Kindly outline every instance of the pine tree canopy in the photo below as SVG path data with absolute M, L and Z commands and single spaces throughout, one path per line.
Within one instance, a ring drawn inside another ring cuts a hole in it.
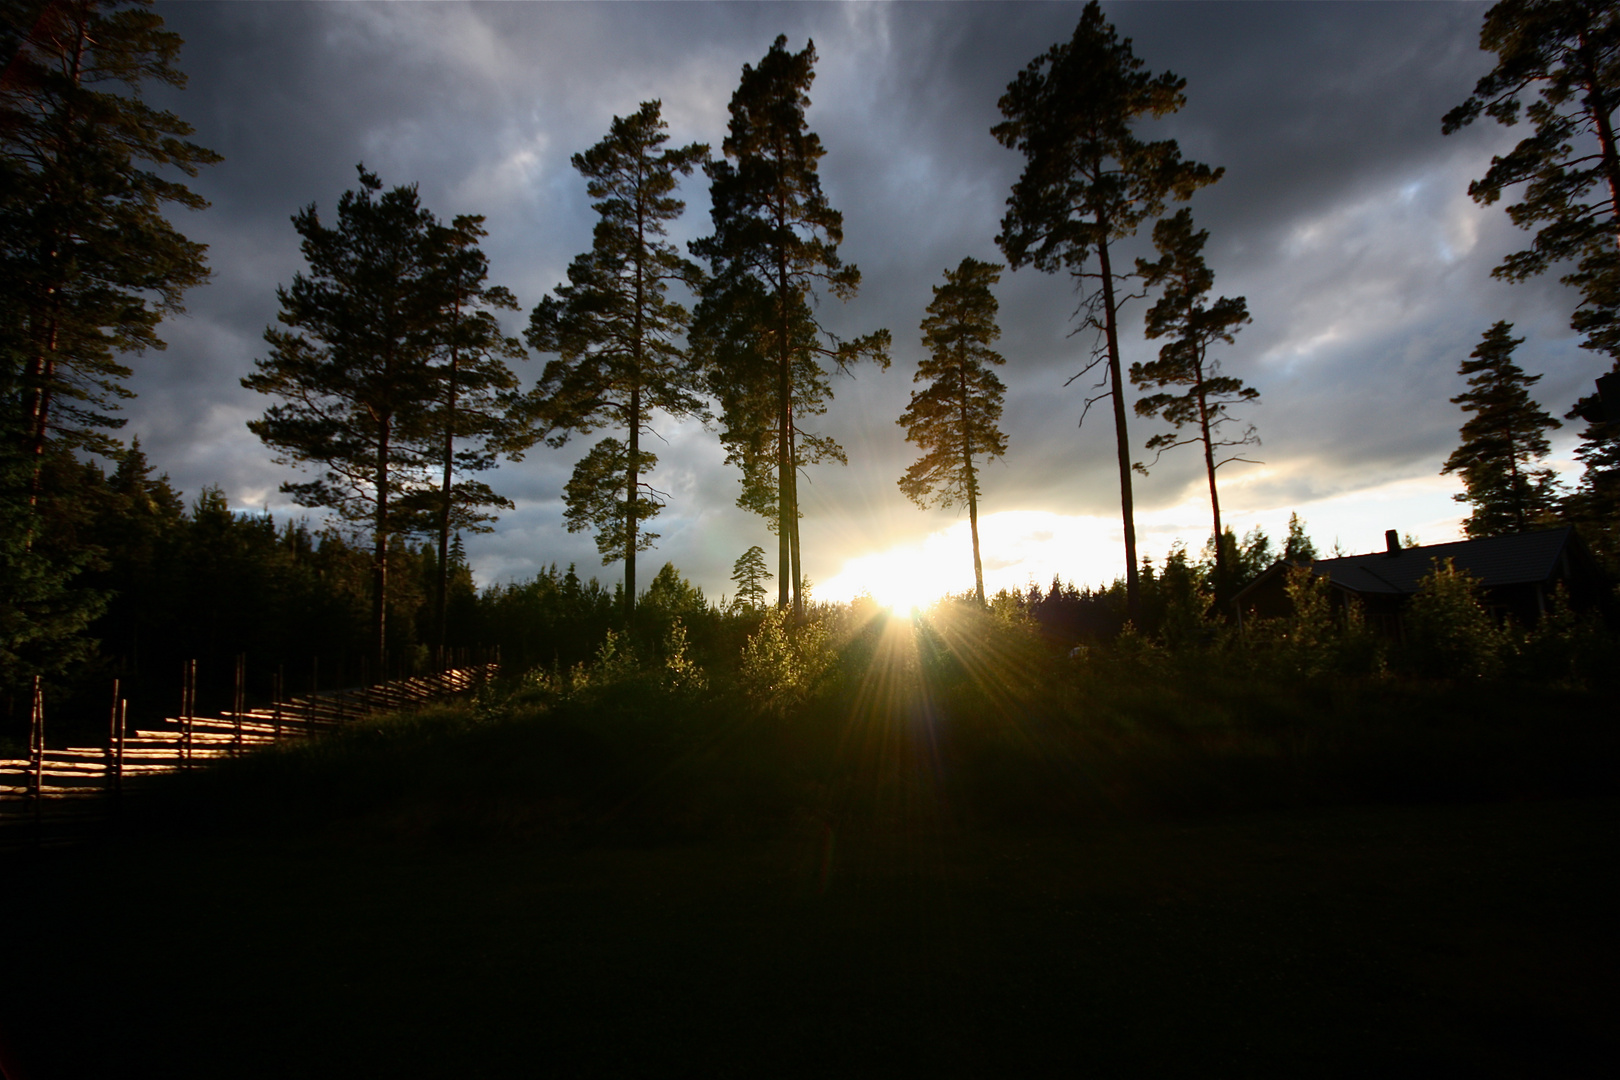
M 627 496 L 628 448 L 618 438 L 609 437 L 601 440 L 576 464 L 564 492 L 566 526 L 569 532 L 594 531 L 596 545 L 604 566 L 625 558 L 632 545 L 635 552 L 648 550 L 660 535 L 646 530 L 645 523 L 662 511 L 663 503 L 647 483 L 641 481 L 635 491 L 634 507 Z M 649 474 L 657 465 L 657 456 L 644 450 L 640 452 L 639 469 Z M 633 521 L 637 530 L 632 541 L 628 524 Z
M 536 394 L 536 414 L 549 444 L 560 447 L 574 433 L 589 433 L 600 426 L 645 429 L 648 411 L 658 409 L 676 416 L 695 415 L 703 408 L 682 338 L 690 318 L 684 307 L 666 298 L 671 282 L 697 287 L 702 273 L 663 238 L 686 204 L 672 195 L 680 176 L 690 175 L 708 152 L 703 143 L 663 151 L 668 135 L 656 100 L 629 117 L 614 117 L 608 138 L 571 160 L 584 177 L 598 213 L 591 250 L 577 257 L 568 269 L 569 285 L 560 286 L 532 312 L 527 338 L 534 350 L 560 354 L 545 370 Z
M 1236 419 L 1227 411 L 1230 405 L 1256 402 L 1260 394 L 1237 378 L 1221 374 L 1220 360 L 1209 355 L 1212 345 L 1234 343 L 1236 331 L 1250 321 L 1245 298 L 1220 297 L 1212 303 L 1207 299 L 1215 278 L 1202 257 L 1208 230 L 1195 230 L 1189 208 L 1156 222 L 1153 237 L 1159 260 L 1137 259 L 1137 272 L 1145 288 L 1161 288 L 1161 295 L 1145 315 L 1145 336 L 1149 339 L 1168 338 L 1155 361 L 1131 364 L 1130 377 L 1134 385 L 1159 390 L 1136 401 L 1135 410 L 1140 417 L 1163 417 L 1175 430 L 1151 436 L 1145 447 L 1155 452 L 1154 463 L 1168 449 L 1193 443 L 1202 447 L 1215 537 L 1223 533 L 1216 470 L 1229 462 L 1250 460 L 1236 454 L 1220 457 L 1228 448 L 1258 444 L 1259 439 L 1252 424 L 1235 433 L 1225 429 Z M 1237 584 L 1224 546 L 1216 546 L 1216 597 L 1222 601 Z M 1184 437 L 1179 429 L 1192 424 L 1194 433 Z M 1180 393 L 1166 392 L 1164 387 L 1182 387 Z M 1135 467 L 1145 474 L 1148 469 L 1139 462 Z
M 1146 388 L 1185 387 L 1180 394 L 1158 392 L 1138 400 L 1133 408 L 1140 417 L 1160 416 L 1177 428 L 1191 423 L 1197 425 L 1197 434 L 1187 439 L 1174 432 L 1156 435 L 1147 442 L 1147 449 L 1159 452 L 1195 441 L 1210 449 L 1259 443 L 1252 426 L 1236 437 L 1220 439 L 1219 429 L 1234 420 L 1227 411 L 1228 405 L 1258 400 L 1259 392 L 1233 377 L 1221 375 L 1219 361 L 1208 354 L 1212 345 L 1234 343 L 1236 331 L 1250 321 L 1245 298 L 1220 297 L 1211 304 L 1207 298 L 1215 277 L 1201 256 L 1208 230 L 1194 230 L 1190 210 L 1185 208 L 1155 224 L 1153 241 L 1161 257 L 1155 262 L 1137 259 L 1137 269 L 1145 288 L 1163 288 L 1159 299 L 1146 313 L 1145 335 L 1148 339 L 1171 338 L 1161 347 L 1158 360 L 1131 365 L 1130 377 L 1133 384 Z M 1211 463 L 1215 467 L 1237 458 Z
M 623 432 L 626 439 L 605 438 L 578 464 L 566 491 L 569 530 L 595 528 L 604 563 L 624 559 L 626 618 L 632 614 L 636 595 L 635 555 L 654 540 L 640 525 L 662 506 L 661 496 L 646 481 L 657 461 L 640 446 L 656 411 L 676 419 L 703 414 L 700 373 L 690 360 L 684 336 L 690 320 L 686 309 L 666 297 L 672 282 L 697 289 L 702 273 L 663 238 L 686 204 L 673 196 L 680 177 L 690 174 L 708 154 L 704 143 L 670 149 L 659 102 L 651 101 L 630 117 L 614 117 L 608 137 L 571 161 L 584 177 L 598 215 L 592 250 L 577 257 L 568 269 L 569 282 L 533 309 L 527 338 L 535 350 L 559 354 L 548 364 L 533 394 L 535 422 L 550 445 L 560 446 L 572 435 L 606 427 Z
M 482 484 L 433 484 L 461 427 L 445 390 L 460 364 L 435 363 L 450 353 L 467 357 L 477 403 L 482 393 L 510 385 L 511 376 L 498 359 L 515 351 L 478 309 L 506 306 L 506 297 L 475 280 L 483 259 L 474 249 L 479 219 L 466 217 L 447 229 L 421 204 L 414 184 L 384 191 L 380 179 L 360 166 L 358 188 L 340 197 L 334 225 L 325 225 L 313 203 L 292 218 L 309 269 L 278 290 L 281 326 L 264 331 L 270 352 L 241 383 L 281 400 L 247 426 L 278 454 L 277 463 L 320 469 L 316 480 L 281 485 L 300 505 L 329 508 L 345 520 L 366 525 L 372 536 L 374 662 L 385 663 L 390 544 L 403 531 L 429 531 L 423 520 L 438 508 L 442 531 L 447 498 L 462 509 L 449 523 L 473 529 L 478 524 L 477 506 L 505 502 Z M 486 438 L 505 439 L 503 420 L 470 425 L 484 428 Z M 465 469 L 480 466 L 484 449 L 474 449 L 459 461 Z
M 814 291 L 824 288 L 843 301 L 854 296 L 861 281 L 858 269 L 841 262 L 842 215 L 828 204 L 820 186 L 816 165 L 826 151 L 805 121 L 816 56 L 813 41 L 798 53 L 788 53 L 786 36 L 779 36 L 758 66 L 745 65 L 732 101 L 723 157 L 704 166 L 711 183 L 713 234 L 690 245 L 693 253 L 710 261 L 711 275 L 694 318 L 692 341 L 706 368 L 708 389 L 721 405 L 722 435 L 730 462 L 741 465 L 743 485 L 739 505 L 774 518 L 779 547 L 779 605 L 803 606 L 798 537 L 797 473 L 803 465 L 821 460 L 845 460 L 841 447 L 827 435 L 804 428 L 804 419 L 824 412 L 832 394 L 827 365 L 844 372 L 863 359 L 888 367 L 889 333 L 884 329 L 846 341 L 832 334 L 815 318 Z
M 164 316 L 183 311 L 182 294 L 206 278 L 205 246 L 188 240 L 163 215 L 165 203 L 199 211 L 207 202 L 166 173 L 196 177 L 200 167 L 220 161 L 219 155 L 186 140 L 193 128 L 173 114 L 149 106 L 140 95 L 146 81 L 183 88 L 186 76 L 175 66 L 182 42 L 145 3 L 116 0 L 78 0 L 43 4 L 7 3 L 6 20 L 15 23 L 16 48 L 0 81 L 0 281 L 10 309 L 0 334 L 10 339 L 2 357 L 10 438 L 20 438 L 37 459 L 48 442 L 112 453 L 106 430 L 122 424 L 113 414 L 131 373 L 121 355 L 164 348 L 156 329 Z
M 1027 166 L 1013 189 L 997 240 L 1013 269 L 1032 264 L 1039 270 L 1097 277 L 1108 269 L 1088 269 L 1091 261 L 1108 242 L 1132 235 L 1143 222 L 1162 213 L 1166 199 L 1187 200 L 1198 188 L 1217 181 L 1224 171 L 1184 160 L 1174 140 L 1143 142 L 1133 128 L 1139 117 L 1164 117 L 1185 105 L 1185 80 L 1167 71 L 1154 77 L 1141 70 L 1144 62 L 1133 54 L 1130 39 L 1120 40 L 1094 0 L 1084 10 L 1070 42 L 1057 44 L 1022 70 L 998 103 L 1005 120 L 990 130 L 1000 143 L 1025 155 Z
M 764 608 L 766 601 L 766 583 L 772 576 L 768 569 L 762 547 L 753 544 L 734 564 L 731 580 L 737 585 L 735 601 L 738 605 L 753 609 Z
M 477 242 L 487 235 L 480 215 L 459 215 L 449 227 L 437 226 L 433 242 L 437 247 L 434 288 L 440 291 L 441 327 L 436 331 L 429 374 L 436 391 L 433 400 L 424 403 L 423 437 L 437 441 L 440 484 L 402 491 L 396 503 L 396 520 L 401 531 L 439 537 L 442 557 L 447 558 L 450 535 L 456 532 L 488 533 L 496 516 L 489 508 L 511 508 L 513 504 L 481 481 L 456 478 L 493 468 L 501 454 L 518 459 L 530 440 L 518 399 L 519 380 L 507 361 L 528 359 L 520 340 L 503 334 L 495 312 L 517 310 L 517 302 L 508 289 L 487 284 L 488 260 Z
M 1552 470 L 1534 467 L 1550 450 L 1545 433 L 1561 424 L 1540 408 L 1526 391 L 1542 377 L 1528 375 L 1511 359 L 1514 351 L 1525 339 L 1510 337 L 1512 324 L 1500 320 L 1486 332 L 1479 345 L 1459 367 L 1459 374 L 1467 377 L 1470 389 L 1451 400 L 1471 416 L 1461 428 L 1462 444 L 1448 457 L 1441 474 L 1459 473 L 1466 490 L 1453 498 L 1474 508 L 1464 527 L 1470 538 L 1521 532 L 1546 522 L 1557 501 Z
M 278 289 L 283 329 L 266 329 L 270 355 L 255 362 L 256 372 L 242 380 L 245 387 L 283 399 L 247 426 L 279 454 L 278 464 L 318 465 L 325 471 L 317 480 L 282 485 L 301 505 L 330 508 L 350 521 L 369 521 L 401 493 L 422 488 L 437 456 L 429 419 L 438 379 L 431 363 L 444 333 L 440 235 L 433 214 L 422 206 L 414 186 L 399 186 L 383 193 L 381 180 L 360 167 L 360 188 L 340 197 L 335 225 L 326 226 L 313 203 L 293 218 L 309 268 Z M 393 531 L 395 520 L 377 522 L 380 532 Z
M 1605 0 L 1502 0 L 1486 12 L 1480 34 L 1480 48 L 1497 55 L 1497 67 L 1479 80 L 1471 97 L 1445 115 L 1442 130 L 1448 134 L 1485 115 L 1511 128 L 1526 119 L 1532 130 L 1508 154 L 1494 157 L 1486 175 L 1470 184 L 1469 194 L 1483 206 L 1497 202 L 1507 188 L 1523 185 L 1523 200 L 1506 208 L 1514 224 L 1536 233 L 1530 248 L 1509 255 L 1493 273 L 1504 280 L 1522 281 L 1558 263 L 1575 261 L 1574 270 L 1562 279 L 1580 290 L 1583 298 L 1571 324 L 1585 336 L 1586 347 L 1620 361 L 1620 256 L 1620 153 L 1616 149 L 1613 115 L 1620 98 L 1620 9 Z
M 996 319 L 998 304 L 990 288 L 998 282 L 1003 266 L 966 257 L 955 271 L 945 270 L 945 285 L 933 287 L 934 298 L 921 325 L 923 343 L 927 351 L 913 379 L 929 385 L 914 393 L 897 423 L 906 428 L 906 438 L 924 452 L 898 481 L 901 490 L 920 507 L 964 504 L 968 506 L 977 600 L 983 606 L 985 599 L 978 530 L 978 499 L 981 491 L 974 459 L 1003 457 L 1008 441 L 999 427 L 1006 387 L 991 369 L 1006 362 L 990 345 L 1001 335 Z
M 1102 345 L 1081 368 L 1081 375 L 1103 362 L 1107 367 L 1097 395 L 1086 404 L 1111 397 L 1120 484 L 1126 567 L 1127 605 L 1134 613 L 1139 604 L 1131 463 L 1119 338 L 1117 284 L 1129 275 L 1113 269 L 1109 242 L 1133 235 L 1142 223 L 1161 214 L 1167 199 L 1186 200 L 1199 188 L 1219 180 L 1223 171 L 1183 159 L 1174 140 L 1145 141 L 1138 138 L 1134 127 L 1142 118 L 1163 116 L 1182 108 L 1185 80 L 1167 71 L 1155 77 L 1144 72 L 1129 39 L 1121 40 L 1095 0 L 1089 0 L 1069 42 L 1057 44 L 1022 70 L 998 102 L 1004 120 L 990 131 L 1005 146 L 1025 156 L 1025 167 L 1009 198 L 997 242 L 1013 269 L 1032 264 L 1042 272 L 1070 272 L 1079 288 L 1081 325 L 1099 332 Z
M 24 677 L 57 675 L 95 647 L 83 634 L 105 606 L 106 596 L 83 582 L 98 553 L 84 538 L 80 450 L 111 456 L 122 450 L 109 433 L 122 425 L 118 403 L 130 397 L 128 355 L 165 348 L 157 331 L 164 316 L 181 312 L 185 292 L 206 279 L 205 246 L 189 240 L 164 216 L 171 206 L 200 211 L 208 204 L 181 181 L 220 157 L 189 140 L 191 125 L 143 100 L 143 85 L 185 86 L 186 78 L 176 65 L 182 42 L 145 3 L 128 0 L 5 1 L 0 7 L 0 302 L 0 683 L 14 689 Z
M 998 427 L 1006 388 L 992 369 L 1006 362 L 990 345 L 1001 335 L 996 320 L 998 305 L 990 287 L 999 281 L 1002 265 L 964 258 L 956 270 L 945 270 L 946 284 L 933 287 L 934 298 L 921 325 L 923 343 L 928 352 L 920 361 L 913 381 L 928 384 L 915 392 L 897 423 L 906 429 L 906 439 L 925 451 L 898 482 L 902 491 L 920 507 L 964 505 L 977 500 L 980 490 L 974 459 L 1002 457 L 1008 442 Z

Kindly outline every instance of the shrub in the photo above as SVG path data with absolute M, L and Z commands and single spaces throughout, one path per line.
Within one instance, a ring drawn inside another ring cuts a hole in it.
M 1416 673 L 1434 677 L 1485 678 L 1497 675 L 1510 651 L 1510 638 L 1480 601 L 1478 580 L 1464 571 L 1457 570 L 1450 559 L 1437 560 L 1432 572 L 1424 577 L 1407 611 L 1405 664 Z
M 787 611 L 778 609 L 768 613 L 744 647 L 739 677 L 742 686 L 759 710 L 781 716 L 809 700 L 832 669 L 836 656 L 829 644 L 827 629 L 824 619 L 814 618 L 794 626 Z
M 1382 675 L 1385 664 L 1385 642 L 1367 626 L 1360 603 L 1352 599 L 1340 613 L 1333 612 L 1328 578 L 1313 574 L 1309 566 L 1300 565 L 1289 568 L 1284 586 L 1292 610 L 1287 616 L 1253 621 L 1246 626 L 1243 639 L 1249 647 L 1249 668 L 1257 676 L 1309 680 L 1331 675 Z
M 1595 612 L 1577 612 L 1571 606 L 1561 583 L 1555 590 L 1547 611 L 1525 637 L 1517 655 L 1511 658 L 1511 672 L 1519 679 L 1578 689 L 1605 677 L 1611 677 L 1616 642 L 1605 630 L 1601 617 Z
M 664 637 L 662 674 L 666 687 L 671 691 L 682 694 L 694 694 L 703 692 L 707 687 L 707 680 L 701 667 L 689 655 L 686 628 L 680 617 L 675 617 L 671 622 Z
M 1198 567 L 1189 562 L 1185 548 L 1178 543 L 1171 551 L 1156 582 L 1160 610 L 1158 636 L 1168 646 L 1176 648 L 1208 643 L 1213 640 L 1215 627 L 1210 616 L 1215 597 L 1206 584 Z

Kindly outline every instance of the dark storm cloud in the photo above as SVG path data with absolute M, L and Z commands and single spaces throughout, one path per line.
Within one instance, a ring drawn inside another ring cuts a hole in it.
M 214 281 L 190 295 L 188 316 L 165 325 L 169 351 L 138 359 L 130 429 L 189 494 L 216 482 L 238 503 L 288 508 L 276 488 L 288 475 L 244 428 L 266 403 L 240 387 L 276 314 L 275 290 L 303 266 L 289 216 L 312 202 L 329 215 L 362 160 L 388 184 L 414 183 L 437 214 L 484 213 L 494 281 L 511 286 L 526 310 L 507 320 L 512 332 L 590 241 L 592 211 L 569 157 L 601 139 L 611 118 L 660 97 L 675 142 L 706 141 L 718 152 L 741 65 L 757 62 L 780 32 L 796 50 L 813 37 L 819 56 L 809 121 L 826 146 L 821 182 L 845 223 L 844 258 L 863 270 L 861 294 L 847 304 L 823 298 L 820 315 L 840 335 L 891 329 L 895 366 L 834 379 L 835 402 L 821 426 L 848 448 L 852 466 L 812 468 L 805 500 L 807 572 L 826 581 L 845 555 L 950 526 L 950 513 L 918 513 L 894 486 L 912 455 L 894 421 L 912 391 L 920 318 L 943 271 L 966 257 L 1000 259 L 993 240 L 1021 160 L 990 137 L 1001 92 L 1023 66 L 1074 30 L 1079 4 L 158 4 L 156 8 L 185 39 L 189 91 L 157 95 L 227 159 L 194 183 L 214 208 L 181 224 L 211 248 Z M 1497 317 L 1519 322 L 1527 367 L 1547 371 L 1541 397 L 1556 412 L 1592 377 L 1566 328 L 1569 299 L 1552 280 L 1512 288 L 1490 280 L 1489 269 L 1524 240 L 1498 208 L 1476 208 L 1465 187 L 1513 137 L 1487 124 L 1442 139 L 1439 119 L 1490 65 L 1475 45 L 1484 4 L 1154 4 L 1108 5 L 1107 12 L 1151 71 L 1173 70 L 1187 79 L 1187 108 L 1143 127 L 1144 136 L 1177 138 L 1186 156 L 1226 168 L 1225 179 L 1193 200 L 1219 293 L 1246 296 L 1255 318 L 1225 358 L 1229 370 L 1260 388 L 1263 472 L 1230 472 L 1237 512 L 1275 511 L 1435 472 L 1456 438 L 1456 365 Z M 987 512 L 1035 509 L 1116 519 L 1118 487 L 1105 402 L 1076 430 L 1091 377 L 1074 382 L 1092 341 L 1070 336 L 1075 298 L 1070 281 L 1026 269 L 1005 274 L 1000 289 L 1010 454 L 986 470 Z M 659 485 L 672 494 L 650 565 L 672 560 L 715 597 L 729 588 L 730 563 L 750 544 L 772 545 L 763 523 L 733 508 L 737 487 L 712 434 L 691 423 L 661 426 Z M 553 561 L 600 573 L 592 538 L 562 529 L 560 490 L 591 437 L 501 467 L 493 482 L 519 504 L 494 533 L 468 544 L 483 579 L 526 575 Z M 1139 502 L 1148 513 L 1196 500 L 1201 481 L 1194 453 L 1168 455 L 1139 485 Z M 706 184 L 697 176 L 682 186 L 689 210 L 672 234 L 681 243 L 709 230 Z M 1126 313 L 1128 359 L 1150 358 L 1138 303 Z M 1131 433 L 1137 448 L 1158 428 L 1136 420 Z M 1144 233 L 1120 255 L 1148 254 Z

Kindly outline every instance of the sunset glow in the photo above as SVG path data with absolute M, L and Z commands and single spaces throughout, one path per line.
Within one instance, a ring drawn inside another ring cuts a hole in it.
M 1081 587 L 1105 587 L 1124 573 L 1121 530 L 1118 518 L 1029 511 L 1009 511 L 981 516 L 980 533 L 986 592 L 1027 590 L 1032 583 L 1046 589 L 1055 577 Z M 973 591 L 971 532 L 964 519 L 921 538 L 843 558 L 836 574 L 813 585 L 816 599 L 843 602 L 864 594 L 897 612 L 926 607 L 943 596 Z M 1375 551 L 1382 543 L 1383 529 L 1397 526 L 1432 544 L 1461 536 L 1458 508 L 1452 497 L 1458 485 L 1449 478 L 1425 476 L 1391 481 L 1374 489 L 1299 504 L 1297 511 L 1324 556 L 1337 544 L 1346 552 Z M 1158 565 L 1178 543 L 1199 558 L 1210 530 L 1207 501 L 1193 497 L 1171 506 L 1138 513 L 1138 552 Z M 1238 497 L 1227 510 L 1224 522 L 1241 537 L 1258 526 L 1277 547 L 1285 539 L 1292 506 L 1253 508 Z
M 1068 580 L 1089 580 L 1097 568 L 1111 568 L 1119 558 L 1119 525 L 1102 519 L 1034 511 L 1009 511 L 980 518 L 980 543 L 987 594 L 1003 589 L 1022 590 L 1032 583 L 1048 584 L 1056 574 Z M 848 600 L 863 593 L 896 610 L 924 606 L 949 593 L 970 593 L 973 588 L 971 533 L 967 521 L 959 521 L 920 540 L 845 559 L 838 574 L 819 586 L 816 594 L 827 600 Z

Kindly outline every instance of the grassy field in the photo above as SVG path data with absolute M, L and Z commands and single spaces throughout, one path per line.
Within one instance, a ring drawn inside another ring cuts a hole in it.
M 1606 1076 L 1620 1049 L 1615 731 L 1599 697 L 1484 688 L 1304 684 L 1269 688 L 1048 667 L 1021 682 L 941 669 L 908 678 L 847 678 L 791 716 L 760 716 L 723 690 L 681 698 L 633 682 L 566 699 L 536 691 L 364 726 L 321 744 L 289 748 L 167 786 L 127 812 L 120 832 L 97 846 L 11 858 L 0 894 L 7 935 L 0 1028 L 15 1078 L 642 1075 L 979 1075 L 1060 1070 L 1101 1075 Z

